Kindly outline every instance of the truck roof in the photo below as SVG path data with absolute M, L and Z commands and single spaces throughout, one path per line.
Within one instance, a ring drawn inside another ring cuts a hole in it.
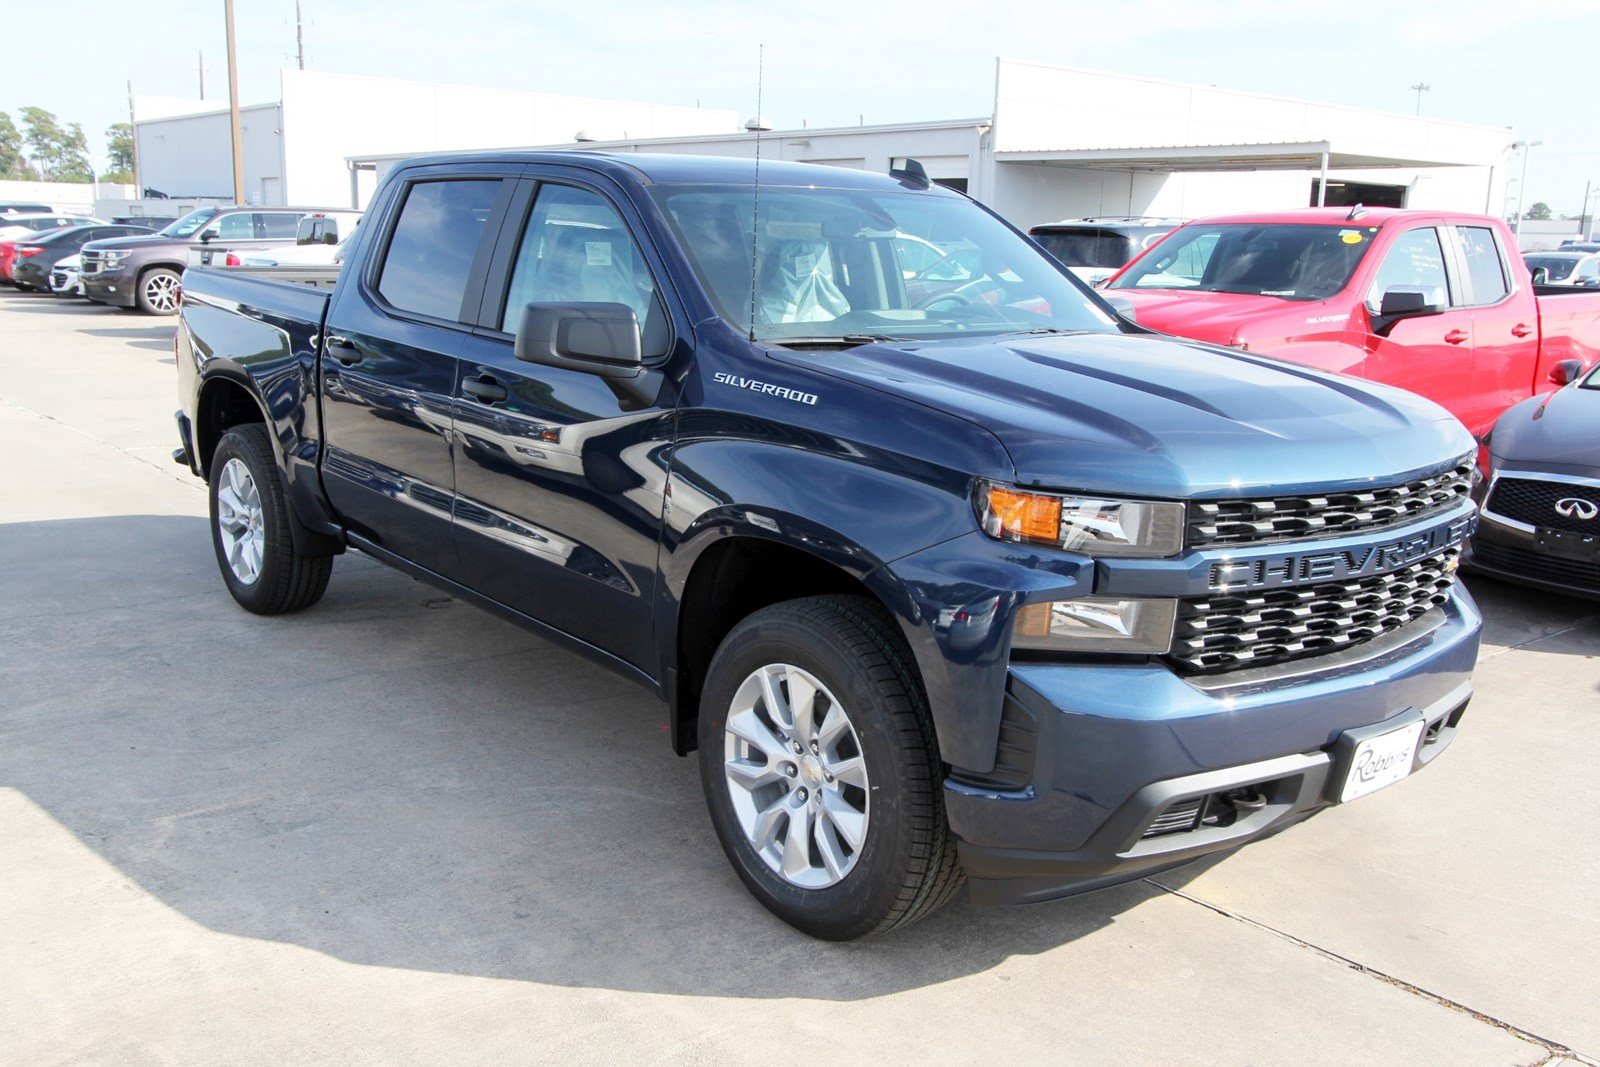
M 1193 220 L 1189 225 L 1222 223 L 1338 225 L 1380 227 L 1391 222 L 1413 219 L 1441 219 L 1495 222 L 1491 216 L 1441 210 L 1403 209 L 1380 207 L 1363 207 L 1357 218 L 1350 218 L 1353 207 L 1312 207 L 1284 210 L 1210 216 Z
M 649 183 L 672 184 L 754 184 L 757 162 L 747 158 L 695 155 L 561 151 L 515 150 L 431 155 L 406 159 L 399 167 L 472 163 L 513 163 L 582 166 L 605 173 L 628 172 L 629 177 Z M 906 188 L 889 175 L 832 166 L 762 159 L 759 164 L 761 185 L 892 191 Z

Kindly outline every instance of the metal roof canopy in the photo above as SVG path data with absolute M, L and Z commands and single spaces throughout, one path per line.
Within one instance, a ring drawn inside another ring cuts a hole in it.
M 1426 159 L 1338 149 L 1330 142 L 1285 142 L 1252 144 L 1083 149 L 1043 151 L 996 151 L 996 161 L 1040 164 L 1075 168 L 1128 170 L 1170 173 L 1265 170 L 1291 170 L 1413 168 L 1483 165 L 1451 160 Z

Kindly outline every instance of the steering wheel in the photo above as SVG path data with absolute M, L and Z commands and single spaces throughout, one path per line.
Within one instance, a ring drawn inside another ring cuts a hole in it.
M 915 305 L 915 310 L 930 310 L 941 303 L 950 302 L 960 305 L 969 305 L 973 302 L 971 298 L 961 292 L 959 288 L 942 293 L 935 294 L 918 301 Z

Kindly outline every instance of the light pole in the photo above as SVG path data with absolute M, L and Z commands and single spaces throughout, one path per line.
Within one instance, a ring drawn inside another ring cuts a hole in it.
M 1518 208 L 1514 226 L 1514 233 L 1520 240 L 1520 230 L 1524 214 L 1526 182 L 1526 173 L 1529 155 L 1532 148 L 1542 145 L 1542 140 L 1514 142 L 1510 147 L 1522 151 L 1521 175 L 1519 179 L 1518 198 Z
M 1422 99 L 1422 94 L 1431 90 L 1431 86 L 1425 83 L 1419 82 L 1408 87 L 1409 89 L 1417 94 L 1416 113 L 1420 117 L 1420 110 Z

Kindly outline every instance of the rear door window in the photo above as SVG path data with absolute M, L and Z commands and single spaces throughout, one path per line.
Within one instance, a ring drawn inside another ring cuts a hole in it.
M 461 309 L 471 268 L 502 183 L 500 179 L 422 181 L 410 186 L 389 240 L 376 286 L 380 296 L 394 308 L 452 321 L 463 321 Z
M 1496 303 L 1505 297 L 1510 290 L 1502 255 L 1494 232 L 1490 227 L 1457 226 L 1456 231 L 1460 240 L 1467 271 L 1468 287 L 1467 302 L 1474 307 Z
M 296 235 L 300 216 L 293 213 L 270 212 L 259 214 L 258 234 L 262 239 L 293 241 Z

